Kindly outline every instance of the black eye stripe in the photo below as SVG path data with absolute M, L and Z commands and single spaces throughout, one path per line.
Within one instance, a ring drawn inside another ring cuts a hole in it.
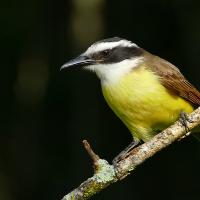
M 107 58 L 110 54 L 112 50 L 111 49 L 107 50 L 109 49 L 105 50 L 104 50 L 93 54 L 92 57 L 98 60 L 99 60 L 102 59 L 100 60 Z
M 126 59 L 128 59 L 134 57 L 140 56 L 142 53 L 143 52 L 141 48 L 137 47 L 134 46 L 130 47 L 117 46 L 117 47 L 111 49 L 107 49 L 96 53 L 92 56 L 97 60 L 101 60 L 101 63 L 109 64 L 114 63 L 120 62 Z
M 109 49 L 111 50 L 104 50 L 99 53 L 102 54 L 104 56 L 108 56 L 111 52 L 113 50 Z

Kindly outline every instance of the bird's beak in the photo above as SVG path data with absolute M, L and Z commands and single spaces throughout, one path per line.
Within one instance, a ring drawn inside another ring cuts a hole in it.
M 69 61 L 63 65 L 61 66 L 60 70 L 62 70 L 68 68 L 68 69 L 74 67 L 82 67 L 94 64 L 96 63 L 95 60 L 91 59 L 86 56 L 82 55 L 81 55 L 76 58 Z

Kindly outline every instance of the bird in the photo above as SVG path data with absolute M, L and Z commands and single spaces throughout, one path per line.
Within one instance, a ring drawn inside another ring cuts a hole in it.
M 172 124 L 180 118 L 180 116 L 187 118 L 187 114 L 191 112 L 200 105 L 200 93 L 183 75 L 177 67 L 166 60 L 150 53 L 131 41 L 120 37 L 113 37 L 95 42 L 84 52 L 74 59 L 70 60 L 63 65 L 62 64 L 61 70 L 66 69 L 85 69 L 96 73 L 100 81 L 103 95 L 108 105 L 127 127 L 133 136 L 133 140 L 129 146 L 123 151 L 119 155 L 115 160 L 119 161 L 125 153 L 126 153 L 140 142 L 145 142 L 149 140 L 154 136 Z

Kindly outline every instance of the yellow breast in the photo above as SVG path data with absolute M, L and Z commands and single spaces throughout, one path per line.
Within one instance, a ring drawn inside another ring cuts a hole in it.
M 154 135 L 168 126 L 178 119 L 180 112 L 183 111 L 188 113 L 193 111 L 193 107 L 186 101 L 180 97 L 176 96 L 171 93 L 163 86 L 161 84 L 158 77 L 153 72 L 148 70 L 144 67 L 140 67 L 123 76 L 120 80 L 110 84 L 102 85 L 103 94 L 107 102 L 112 109 L 116 114 L 125 124 L 131 132 L 135 140 L 140 140 L 147 141 Z

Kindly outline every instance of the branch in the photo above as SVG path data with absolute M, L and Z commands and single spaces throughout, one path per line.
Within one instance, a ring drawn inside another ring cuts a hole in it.
M 92 149 L 87 141 L 83 141 L 84 145 L 94 164 L 95 171 L 93 176 L 85 181 L 78 187 L 65 196 L 64 196 L 62 200 L 84 200 L 88 199 L 92 196 L 105 188 L 113 183 L 118 181 L 124 178 L 139 165 L 149 158 L 175 141 L 180 139 L 188 135 L 185 128 L 181 122 L 177 121 L 176 123 L 163 131 L 157 135 L 147 142 L 135 148 L 128 154 L 126 158 L 122 160 L 115 166 L 111 165 L 104 159 L 100 159 L 98 155 L 96 155 Z M 188 119 L 187 126 L 189 130 L 191 130 L 199 125 L 200 125 L 200 106 L 199 108 L 189 115 L 188 114 Z

